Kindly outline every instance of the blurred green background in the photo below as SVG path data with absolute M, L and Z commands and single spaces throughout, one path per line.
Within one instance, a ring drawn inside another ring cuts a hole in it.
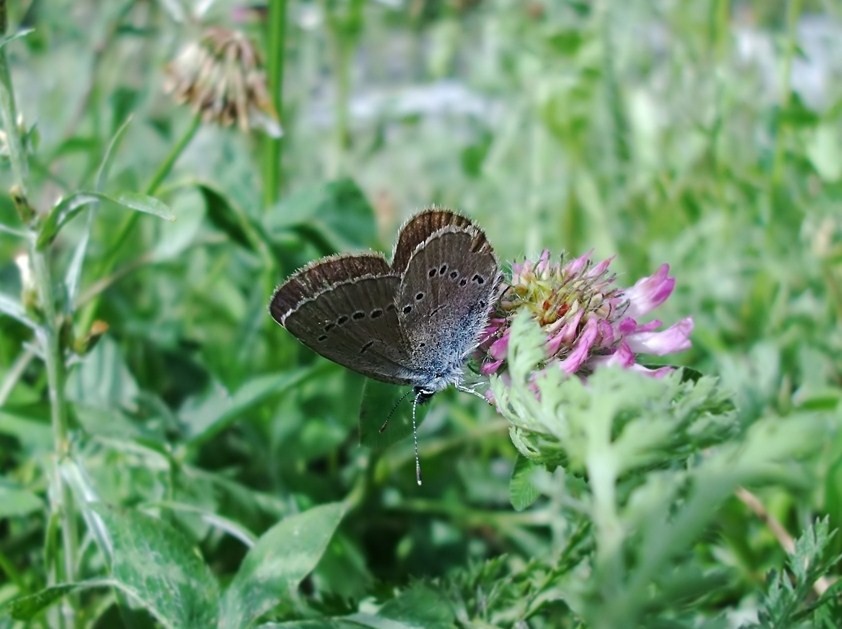
M 794 537 L 817 516 L 827 515 L 832 529 L 842 524 L 842 445 L 838 433 L 842 345 L 842 5 L 831 1 L 595 2 L 554 0 L 331 0 L 248 5 L 234 1 L 33 1 L 9 5 L 9 29 L 34 29 L 5 47 L 29 156 L 28 203 L 41 214 L 79 190 L 146 193 L 170 206 L 175 222 L 135 213 L 106 200 L 67 223 L 44 253 L 54 274 L 67 368 L 67 422 L 75 472 L 62 471 L 77 501 L 88 491 L 110 504 L 152 509 L 198 546 L 212 572 L 226 583 L 248 550 L 239 539 L 260 534 L 287 515 L 343 499 L 350 507 L 315 571 L 275 613 L 278 619 L 346 614 L 424 583 L 458 590 L 506 582 L 507 594 L 493 599 L 500 616 L 466 615 L 494 626 L 578 626 L 577 611 L 550 595 L 521 607 L 543 560 L 563 554 L 570 537 L 558 496 L 549 491 L 529 511 L 513 511 L 508 484 L 517 457 L 504 420 L 477 399 L 450 390 L 435 397 L 419 435 L 425 485 L 415 487 L 411 439 L 377 453 L 359 445 L 357 417 L 364 379 L 314 355 L 270 319 L 266 309 L 273 287 L 299 266 L 326 253 L 374 248 L 388 252 L 403 219 L 433 202 L 457 209 L 481 223 L 502 260 L 515 261 L 543 250 L 613 257 L 620 285 L 628 286 L 668 261 L 677 292 L 658 312 L 666 324 L 694 317 L 693 349 L 679 356 L 680 363 L 720 378 L 744 420 L 815 410 L 832 419 L 823 446 L 761 493 L 764 505 Z M 12 316 L 0 318 L 0 601 L 43 586 L 57 539 L 48 490 L 56 481 L 47 375 L 31 330 Z M 282 139 L 203 122 L 164 91 L 168 63 L 209 24 L 239 30 L 251 38 L 270 71 L 282 66 Z M 769 570 L 783 565 L 786 553 L 762 520 L 734 497 L 725 503 L 696 548 L 707 562 L 728 568 L 728 587 L 689 608 L 692 619 L 751 617 Z M 14 259 L 27 253 L 26 239 L 0 231 L 0 289 L 5 299 L 32 306 L 32 292 Z M 114 609 L 121 596 L 104 590 L 74 602 L 83 624 L 131 623 Z M 102 574 L 87 519 L 79 522 L 79 576 Z M 84 340 L 97 320 L 108 328 L 91 350 L 76 355 L 69 339 Z M 9 195 L 0 199 L 0 225 L 24 229 Z M 77 290 L 62 281 L 83 258 Z M 451 621 L 429 618 L 415 626 L 448 626 Z M 3 190 L 16 182 L 5 167 Z

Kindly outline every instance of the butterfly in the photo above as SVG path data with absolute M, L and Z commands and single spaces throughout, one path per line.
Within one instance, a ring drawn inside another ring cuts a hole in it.
M 390 264 L 381 253 L 340 254 L 322 258 L 295 272 L 274 291 L 269 308 L 271 316 L 305 345 L 326 358 L 375 380 L 414 387 L 413 432 L 415 440 L 417 477 L 420 484 L 415 425 L 415 407 L 450 385 L 474 393 L 462 385 L 464 365 L 487 323 L 493 299 L 501 278 L 496 256 L 482 229 L 469 219 L 449 210 L 432 207 L 411 217 L 400 230 Z

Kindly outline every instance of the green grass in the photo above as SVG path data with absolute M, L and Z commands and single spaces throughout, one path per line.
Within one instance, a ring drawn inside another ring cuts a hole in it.
M 842 168 L 841 11 L 830 1 L 658 3 L 459 1 L 406 2 L 406 7 L 352 0 L 345 2 L 270 2 L 268 11 L 236 23 L 231 3 L 216 2 L 199 23 L 243 30 L 268 60 L 270 99 L 282 115 L 283 139 L 204 122 L 164 93 L 166 65 L 201 29 L 171 13 L 180 3 L 95 2 L 11 3 L 0 55 L 0 115 L 4 128 L 0 209 L 0 626 L 244 626 L 617 627 L 837 626 L 842 615 L 836 583 L 842 549 L 842 413 Z M 644 380 L 627 373 L 599 372 L 588 381 L 541 379 L 539 402 L 528 380 L 543 359 L 528 322 L 517 322 L 510 389 L 498 388 L 502 412 L 451 389 L 433 398 L 419 433 L 424 485 L 416 487 L 412 443 L 404 427 L 360 445 L 359 413 L 365 379 L 317 357 L 271 320 L 266 308 L 274 287 L 299 266 L 328 253 L 374 248 L 388 252 L 402 219 L 433 202 L 459 209 L 482 225 L 502 260 L 517 261 L 543 250 L 610 257 L 624 287 L 669 262 L 678 288 L 657 314 L 667 324 L 693 316 L 693 347 L 676 359 L 699 379 Z M 806 61 L 827 77 L 820 93 L 802 88 Z M 837 36 L 802 35 L 809 23 L 831 25 Z M 760 52 L 746 59 L 748 36 Z

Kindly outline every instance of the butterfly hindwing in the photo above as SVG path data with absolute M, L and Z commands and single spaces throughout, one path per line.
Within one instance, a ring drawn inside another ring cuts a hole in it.
M 392 274 L 390 265 L 381 254 L 368 253 L 353 255 L 334 255 L 323 258 L 300 269 L 294 273 L 276 290 L 270 302 L 270 314 L 281 326 L 285 325 L 285 318 L 304 301 L 328 289 L 333 285 L 367 276 L 380 276 Z

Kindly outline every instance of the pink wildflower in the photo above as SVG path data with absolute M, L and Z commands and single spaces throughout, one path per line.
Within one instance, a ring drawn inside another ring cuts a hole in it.
M 616 276 L 608 270 L 611 258 L 593 265 L 590 252 L 567 262 L 551 263 L 549 251 L 545 250 L 537 260 L 513 264 L 511 281 L 498 303 L 498 315 L 492 318 L 482 336 L 478 354 L 481 360 L 480 372 L 484 374 L 504 374 L 512 317 L 517 310 L 527 308 L 546 336 L 547 367 L 553 364 L 568 374 L 587 375 L 600 365 L 616 365 L 658 377 L 670 371 L 670 366 L 652 370 L 639 363 L 639 354 L 665 355 L 690 348 L 689 336 L 693 328 L 692 318 L 688 317 L 663 330 L 658 330 L 662 324 L 658 319 L 644 322 L 640 319 L 665 302 L 675 288 L 675 279 L 669 276 L 669 266 L 663 263 L 653 275 L 641 279 L 630 288 L 624 289 L 615 284 Z

